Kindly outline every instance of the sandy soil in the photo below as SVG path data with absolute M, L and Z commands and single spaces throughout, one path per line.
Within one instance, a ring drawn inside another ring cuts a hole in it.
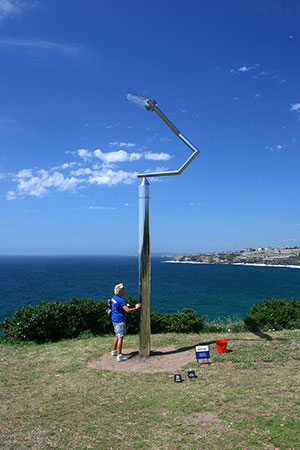
M 132 373 L 130 372 L 139 373 L 174 372 L 189 363 L 196 363 L 195 353 L 195 349 L 177 349 L 177 351 L 174 346 L 168 347 L 156 347 L 152 348 L 150 358 L 140 357 L 137 349 L 124 349 L 123 353 L 128 359 L 127 361 L 117 362 L 116 357 L 112 357 L 110 353 L 106 353 L 97 360 L 93 361 L 88 364 L 88 367 L 96 369 L 103 369 L 126 373 Z

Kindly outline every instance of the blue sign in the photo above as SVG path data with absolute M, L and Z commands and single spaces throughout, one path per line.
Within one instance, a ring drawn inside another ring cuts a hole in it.
M 196 359 L 208 359 L 210 357 L 209 354 L 209 346 L 207 345 L 204 345 L 200 346 L 196 346 Z

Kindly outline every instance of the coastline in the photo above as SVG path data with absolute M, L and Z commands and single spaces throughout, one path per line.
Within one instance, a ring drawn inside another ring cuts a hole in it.
M 289 265 L 269 264 L 248 263 L 219 263 L 217 264 L 204 262 L 192 261 L 181 261 L 170 260 L 166 261 L 162 261 L 162 263 L 190 264 L 219 265 L 232 265 L 247 266 L 268 267 L 278 267 L 283 268 L 300 269 L 300 264 L 299 266 L 295 265 Z

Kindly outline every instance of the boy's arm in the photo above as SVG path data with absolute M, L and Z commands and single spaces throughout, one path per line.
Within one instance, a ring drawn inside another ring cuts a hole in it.
M 126 313 L 135 311 L 136 310 L 140 308 L 141 306 L 141 304 L 139 303 L 137 303 L 134 308 L 130 308 L 126 305 L 125 305 L 122 307 L 125 311 Z

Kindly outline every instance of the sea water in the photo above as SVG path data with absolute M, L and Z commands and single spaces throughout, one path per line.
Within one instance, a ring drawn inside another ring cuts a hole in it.
M 152 257 L 151 264 L 151 309 L 163 312 L 174 312 L 186 307 L 192 308 L 201 314 L 212 318 L 221 317 L 244 318 L 252 304 L 265 298 L 293 298 L 300 299 L 300 270 L 286 267 L 268 267 L 233 265 L 193 264 L 184 264 L 168 262 L 168 258 Z M 133 256 L 107 256 L 91 257 L 77 256 L 64 257 L 44 256 L 20 257 L 13 256 L 9 257 L 0 257 L 0 320 L 13 315 L 14 311 L 24 305 L 37 304 L 41 301 L 67 301 L 73 297 L 78 298 L 106 299 L 112 297 L 114 285 L 123 282 L 126 287 L 126 296 L 138 297 L 138 258 Z

